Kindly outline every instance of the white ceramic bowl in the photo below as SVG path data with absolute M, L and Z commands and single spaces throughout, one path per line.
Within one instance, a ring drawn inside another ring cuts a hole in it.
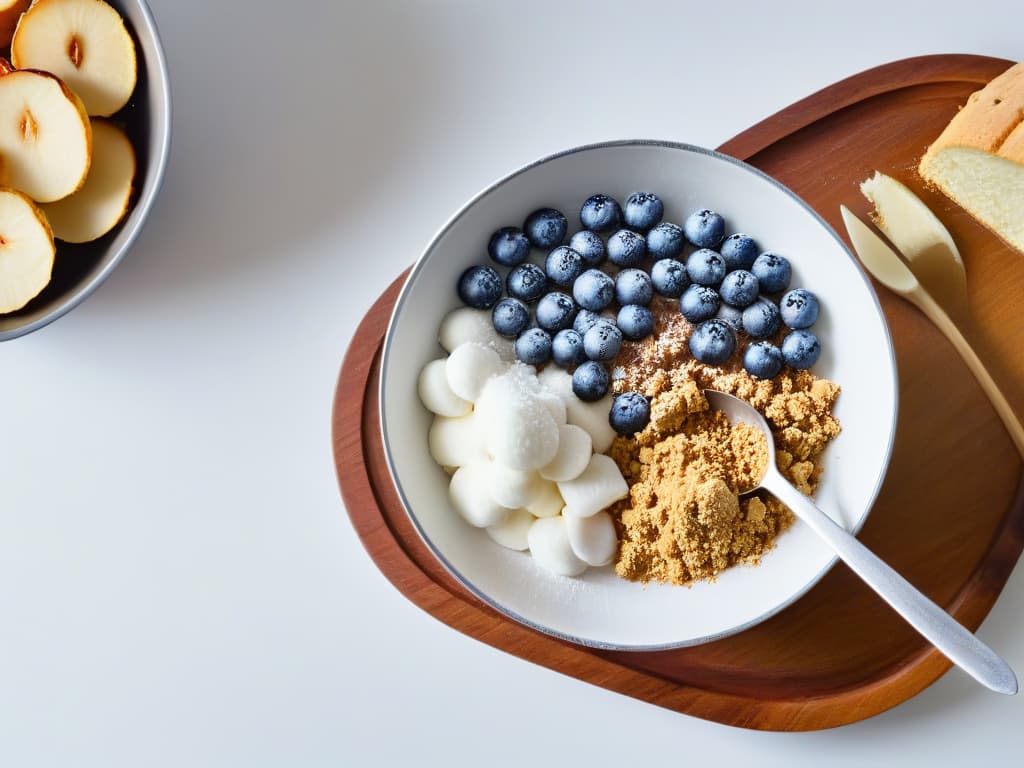
M 837 381 L 843 389 L 834 411 L 844 430 L 825 452 L 823 480 L 815 499 L 821 508 L 853 532 L 862 525 L 881 485 L 891 453 L 897 412 L 895 359 L 889 332 L 874 292 L 843 243 L 824 221 L 794 194 L 760 171 L 727 156 L 692 146 L 661 142 L 631 141 L 586 146 L 545 158 L 497 182 L 463 207 L 435 237 L 413 269 L 395 308 L 384 347 L 380 396 L 384 442 L 392 476 L 410 517 L 430 550 L 465 587 L 500 612 L 544 632 L 585 645 L 612 649 L 649 650 L 696 644 L 740 631 L 773 615 L 807 591 L 835 562 L 832 552 L 800 521 L 777 539 L 777 545 L 758 566 L 729 568 L 715 583 L 699 583 L 690 588 L 653 584 L 643 586 L 617 578 L 611 568 L 589 569 L 579 580 L 550 575 L 536 566 L 529 554 L 507 550 L 492 542 L 483 530 L 469 527 L 449 505 L 446 474 L 431 460 L 426 443 L 431 416 L 417 399 L 416 378 L 423 364 L 444 354 L 435 338 L 444 314 L 459 305 L 454 288 L 457 277 L 468 265 L 487 262 L 486 245 L 491 232 L 504 225 L 519 225 L 530 211 L 542 206 L 558 207 L 570 220 L 570 233 L 577 229 L 579 205 L 590 195 L 600 191 L 622 200 L 634 190 L 654 191 L 666 202 L 665 220 L 681 223 L 691 211 L 707 206 L 726 216 L 728 232 L 741 231 L 755 237 L 762 249 L 787 255 L 794 267 L 793 285 L 811 288 L 821 299 L 822 314 L 814 329 L 823 339 L 823 353 L 813 372 Z

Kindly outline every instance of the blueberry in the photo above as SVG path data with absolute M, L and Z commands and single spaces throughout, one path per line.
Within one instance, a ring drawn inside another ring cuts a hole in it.
M 683 229 L 674 223 L 662 222 L 652 228 L 646 235 L 646 244 L 649 255 L 654 259 L 675 258 L 682 254 L 685 244 Z
M 742 330 L 742 310 L 728 304 L 722 303 L 714 317 L 725 322 L 738 332 Z
M 584 347 L 587 357 L 593 361 L 605 361 L 612 360 L 620 351 L 622 340 L 622 333 L 615 325 L 603 319 L 583 334 Z
M 563 329 L 556 334 L 552 341 L 552 355 L 555 363 L 566 369 L 573 368 L 587 359 L 584 347 L 582 335 L 573 329 Z
M 578 253 L 567 246 L 558 246 L 549 253 L 545 262 L 545 271 L 548 278 L 552 283 L 564 287 L 569 287 L 582 272 L 584 267 L 583 259 Z
M 566 236 L 568 225 L 566 217 L 558 210 L 551 208 L 541 208 L 531 213 L 524 222 L 523 229 L 531 243 L 538 248 L 550 249 L 562 242 Z
M 645 239 L 640 235 L 630 230 L 622 229 L 612 234 L 608 239 L 606 247 L 609 260 L 614 264 L 620 267 L 633 267 L 639 265 L 647 253 Z
M 515 227 L 502 227 L 493 234 L 488 244 L 488 252 L 491 259 L 504 266 L 513 267 L 524 262 L 528 256 L 531 248 L 530 242 L 523 231 Z
M 597 312 L 607 307 L 613 300 L 615 293 L 615 283 L 611 277 L 599 269 L 588 269 L 579 276 L 575 281 L 572 288 L 573 296 L 578 304 L 585 309 Z
M 762 292 L 770 294 L 782 291 L 788 287 L 791 277 L 791 267 L 789 261 L 781 255 L 766 252 L 757 257 L 750 269 L 758 279 Z
M 743 363 L 745 369 L 751 376 L 761 379 L 770 379 L 775 377 L 781 370 L 783 363 L 783 355 L 779 348 L 767 341 L 757 341 L 751 343 L 744 354 Z
M 615 296 L 620 305 L 634 304 L 639 305 L 649 305 L 653 297 L 653 288 L 650 276 L 644 271 L 640 269 L 624 269 L 618 273 L 615 279 Z
M 717 252 L 706 248 L 702 248 L 690 254 L 686 264 L 688 277 L 694 283 L 702 285 L 715 286 L 719 284 L 725 276 L 726 272 L 725 262 Z
M 757 299 L 759 294 L 759 284 L 757 279 L 750 271 L 738 269 L 727 274 L 723 280 L 719 289 L 723 301 L 737 308 L 747 307 Z
M 650 419 L 650 407 L 646 398 L 641 394 L 634 392 L 628 392 L 615 396 L 609 415 L 609 423 L 618 434 L 628 437 L 632 436 L 646 427 Z
M 729 269 L 750 269 L 759 252 L 756 242 L 747 235 L 740 233 L 735 233 L 726 238 L 722 243 L 719 250 Z
M 572 327 L 577 308 L 571 297 L 561 292 L 551 292 L 542 297 L 536 306 L 535 315 L 537 324 L 542 329 L 554 333 L 563 329 Z
M 816 295 L 805 289 L 799 288 L 789 291 L 783 295 L 780 301 L 780 311 L 782 320 L 790 329 L 803 329 L 808 328 L 816 322 L 819 311 L 819 303 Z
M 781 347 L 781 353 L 786 364 L 797 369 L 806 369 L 811 367 L 819 358 L 821 351 L 820 343 L 814 333 L 804 330 L 793 330 L 783 340 Z
M 525 364 L 537 366 L 545 363 L 551 358 L 552 350 L 552 340 L 550 335 L 540 328 L 534 327 L 522 333 L 516 340 L 514 344 L 516 357 Z
M 622 218 L 622 211 L 618 202 L 609 196 L 602 194 L 595 194 L 588 198 L 583 204 L 580 211 L 580 219 L 582 226 L 589 230 L 604 231 L 620 226 Z
M 526 329 L 530 321 L 530 312 L 526 304 L 516 298 L 504 298 L 495 305 L 492 311 L 492 325 L 499 334 L 508 338 L 515 338 Z
M 579 253 L 587 266 L 598 266 L 604 259 L 606 251 L 604 241 L 599 234 L 590 230 L 581 230 L 570 237 L 569 247 Z
M 713 288 L 695 284 L 689 286 L 680 299 L 680 311 L 684 318 L 693 323 L 702 321 L 714 317 L 719 308 L 720 298 L 717 292 Z
M 648 230 L 662 219 L 664 212 L 664 204 L 658 196 L 648 192 L 638 192 L 630 195 L 626 200 L 623 215 L 624 220 L 627 226 L 640 230 Z
M 607 394 L 610 383 L 608 372 L 603 365 L 594 361 L 586 361 L 579 365 L 572 374 L 572 385 L 573 393 L 581 400 L 588 402 L 594 402 L 599 400 Z
M 518 266 L 511 270 L 506 281 L 506 287 L 509 295 L 530 304 L 543 296 L 547 289 L 547 279 L 542 269 L 536 265 L 529 262 Z
M 690 215 L 685 222 L 683 227 L 686 238 L 698 248 L 716 248 L 722 243 L 725 233 L 725 222 L 721 215 L 709 209 L 701 209 Z
M 488 266 L 477 265 L 468 268 L 461 275 L 457 284 L 457 292 L 460 299 L 468 306 L 479 309 L 486 309 L 492 307 L 502 295 L 502 281 L 497 271 Z
M 599 322 L 607 321 L 606 319 L 596 312 L 585 309 L 581 309 L 578 313 L 573 323 L 573 329 L 582 336 L 592 327 Z
M 712 319 L 699 324 L 694 330 L 689 339 L 689 349 L 696 359 L 704 363 L 717 365 L 723 363 L 730 358 L 735 350 L 736 342 L 735 332 L 727 323 L 716 319 Z
M 750 336 L 757 339 L 771 337 L 779 329 L 781 321 L 779 309 L 775 303 L 769 300 L 761 298 L 743 310 L 742 323 L 744 331 Z
M 670 298 L 679 298 L 690 283 L 684 263 L 672 258 L 663 258 L 653 264 L 650 274 L 653 288 L 658 294 Z
M 618 313 L 616 323 L 625 338 L 632 340 L 641 340 L 650 335 L 654 329 L 654 315 L 648 307 L 632 304 L 628 304 L 621 307 Z

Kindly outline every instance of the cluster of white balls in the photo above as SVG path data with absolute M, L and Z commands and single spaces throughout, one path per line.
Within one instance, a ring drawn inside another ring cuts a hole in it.
M 449 494 L 453 507 L 469 524 L 485 529 L 494 541 L 513 550 L 529 550 L 540 567 L 560 575 L 578 576 L 589 566 L 608 565 L 618 548 L 614 525 L 606 507 L 628 495 L 628 487 L 615 462 L 605 454 L 616 436 L 608 421 L 611 397 L 589 404 L 573 395 L 571 375 L 556 366 L 547 366 L 539 375 L 534 367 L 516 361 L 511 342 L 494 332 L 488 311 L 460 307 L 447 315 L 440 328 L 439 341 L 449 356 L 429 362 L 422 370 L 418 382 L 419 399 L 435 416 L 428 436 L 431 457 L 450 474 Z

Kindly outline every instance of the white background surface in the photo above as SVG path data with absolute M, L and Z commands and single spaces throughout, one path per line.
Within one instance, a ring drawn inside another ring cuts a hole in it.
M 876 64 L 923 53 L 974 52 L 1021 60 L 1024 13 L 1016 2 L 860 2 L 843 12 L 823 3 L 400 3 L 151 0 L 167 49 L 174 91 L 173 155 L 164 192 L 135 250 L 93 298 L 52 326 L 0 348 L 0 766 L 191 766 L 737 764 L 940 765 L 1004 761 L 1018 745 L 1024 700 L 989 695 L 955 670 L 912 701 L 868 721 L 823 734 L 762 734 L 701 722 L 560 676 L 468 639 L 422 613 L 388 584 L 361 548 L 339 501 L 330 449 L 329 408 L 342 354 L 362 314 L 456 208 L 491 180 L 543 154 L 575 144 L 622 137 L 666 138 L 713 146 L 817 88 Z M 1024 576 L 1019 568 L 979 634 L 1024 674 Z

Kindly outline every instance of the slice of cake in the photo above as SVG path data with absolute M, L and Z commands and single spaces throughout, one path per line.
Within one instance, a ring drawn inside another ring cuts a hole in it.
M 1024 63 L 1019 63 L 970 96 L 967 103 L 929 148 L 920 163 L 919 170 L 923 178 L 940 189 L 972 215 L 1017 249 L 1024 252 Z

